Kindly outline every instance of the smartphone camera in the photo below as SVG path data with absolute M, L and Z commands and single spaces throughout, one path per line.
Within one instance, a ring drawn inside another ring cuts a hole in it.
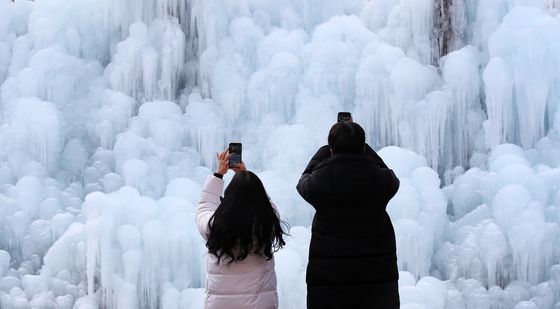
M 240 143 L 230 143 L 228 148 L 231 155 L 229 159 L 229 167 L 234 167 L 238 164 L 242 162 L 242 144 Z

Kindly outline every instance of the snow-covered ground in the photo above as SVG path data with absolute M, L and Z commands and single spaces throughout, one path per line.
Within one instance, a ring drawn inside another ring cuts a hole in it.
M 0 309 L 47 308 L 201 308 L 204 299 L 205 247 L 194 226 L 194 213 L 202 183 L 213 167 L 215 154 L 232 141 L 242 142 L 244 161 L 260 178 L 291 228 L 286 247 L 275 255 L 281 308 L 305 308 L 305 276 L 312 210 L 298 195 L 294 187 L 311 154 L 322 145 L 338 111 L 349 111 L 366 130 L 368 140 L 401 180 L 401 188 L 387 208 L 396 229 L 402 309 L 501 309 L 560 308 L 560 14 L 560 0 L 455 0 L 448 8 L 439 0 L 72 0 L 0 1 Z M 451 47 L 450 53 L 438 60 L 441 44 Z M 453 36 L 437 41 L 446 28 Z

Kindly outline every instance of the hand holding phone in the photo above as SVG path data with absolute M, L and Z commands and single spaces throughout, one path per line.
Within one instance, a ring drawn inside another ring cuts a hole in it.
M 228 160 L 229 156 L 228 151 L 227 149 L 222 152 L 216 154 L 217 162 L 216 173 L 221 175 L 225 175 L 227 172 L 229 167 L 228 164 Z
M 229 161 L 229 168 L 233 168 L 237 166 L 237 164 L 242 163 L 242 144 L 240 143 L 230 143 L 228 148 L 229 156 L 230 154 Z
M 239 163 L 234 167 L 229 168 L 234 171 L 236 173 L 242 172 L 246 172 L 247 170 L 244 164 L 245 163 Z
M 340 122 L 352 122 L 352 117 L 350 112 L 339 112 L 338 114 L 337 121 Z

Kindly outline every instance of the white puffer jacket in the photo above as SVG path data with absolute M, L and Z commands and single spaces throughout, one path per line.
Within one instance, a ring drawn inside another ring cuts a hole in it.
M 207 269 L 205 309 L 273 309 L 278 308 L 278 298 L 276 288 L 277 281 L 274 266 L 274 259 L 268 260 L 262 256 L 251 253 L 245 260 L 231 263 L 223 262 L 218 264 L 215 256 L 208 254 L 207 261 L 208 265 Z M 220 197 L 223 191 L 224 183 L 222 179 L 209 175 L 202 191 L 196 215 L 196 223 L 199 231 L 206 241 L 208 235 L 208 223 L 220 203 Z

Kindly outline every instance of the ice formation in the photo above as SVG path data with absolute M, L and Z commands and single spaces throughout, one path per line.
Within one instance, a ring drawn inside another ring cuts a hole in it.
M 194 213 L 203 180 L 213 167 L 215 154 L 231 140 L 244 143 L 244 162 L 259 175 L 282 216 L 291 226 L 286 247 L 275 254 L 281 308 L 305 308 L 305 271 L 310 236 L 311 208 L 296 194 L 295 185 L 311 154 L 326 142 L 327 132 L 339 111 L 349 111 L 366 130 L 368 141 L 401 179 L 401 188 L 387 208 L 396 230 L 401 308 L 494 309 L 560 308 L 560 58 L 560 2 L 556 0 L 348 0 L 227 1 L 223 0 L 79 0 L 4 1 L 0 1 L 0 308 L 201 308 L 204 298 L 205 246 L 194 227 Z

